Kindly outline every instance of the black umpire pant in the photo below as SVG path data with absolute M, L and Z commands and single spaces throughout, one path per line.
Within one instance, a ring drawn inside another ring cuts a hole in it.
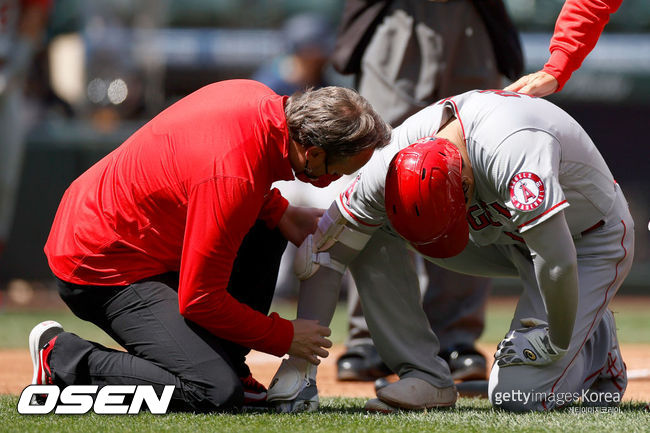
M 159 394 L 165 384 L 176 386 L 169 406 L 171 410 L 203 412 L 231 410 L 240 408 L 243 402 L 243 389 L 239 378 L 251 374 L 244 360 L 250 349 L 221 339 L 180 315 L 178 301 L 178 273 L 169 273 L 145 279 L 127 286 L 112 287 L 76 285 L 57 280 L 61 298 L 77 316 L 98 326 L 125 348 L 127 352 L 110 349 L 67 332 L 60 334 L 51 353 L 49 362 L 55 383 L 61 386 L 75 384 L 105 385 L 110 384 L 153 384 Z M 239 301 L 264 314 L 268 314 L 274 291 L 281 257 L 288 241 L 276 230 L 270 230 L 259 220 L 244 239 L 234 264 L 227 291 Z

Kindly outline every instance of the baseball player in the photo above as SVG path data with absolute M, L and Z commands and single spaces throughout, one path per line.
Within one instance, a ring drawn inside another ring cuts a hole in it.
M 297 316 L 328 323 L 335 307 L 337 276 L 347 264 L 355 275 L 371 333 L 383 358 L 401 380 L 378 391 L 378 398 L 367 402 L 368 409 L 422 408 L 454 405 L 456 393 L 448 371 L 440 359 L 433 370 L 428 361 L 440 348 L 419 307 L 414 273 L 403 258 L 407 245 L 439 265 L 455 271 L 477 275 L 519 278 L 524 286 L 508 333 L 498 347 L 489 380 L 489 399 L 495 406 L 514 411 L 549 410 L 582 398 L 585 402 L 603 405 L 620 403 L 627 381 L 612 314 L 607 307 L 631 268 L 634 245 L 633 224 L 624 196 L 599 152 L 583 129 L 565 112 L 545 100 L 501 90 L 471 91 L 442 101 L 415 114 L 394 131 L 391 144 L 375 156 L 320 220 L 318 231 L 303 243 L 295 269 L 303 279 Z M 281 364 L 268 397 L 284 411 L 316 407 L 315 368 L 290 358 Z M 303 377 L 302 386 L 295 386 L 295 377 Z
M 342 73 L 354 72 L 360 94 L 365 96 L 382 117 L 393 126 L 398 126 L 407 118 L 441 98 L 474 89 L 500 87 L 502 74 L 512 79 L 519 76 L 523 68 L 523 57 L 517 33 L 501 0 L 473 0 L 437 1 L 405 0 L 346 0 L 335 48 L 332 57 L 333 65 Z M 485 379 L 487 371 L 487 360 L 474 346 L 484 327 L 485 306 L 490 287 L 490 280 L 446 271 L 413 255 L 420 270 L 423 307 L 432 328 L 440 340 L 442 357 L 449 363 L 453 377 L 460 380 Z M 373 380 L 391 373 L 377 354 L 365 320 L 356 289 L 352 286 L 348 292 L 348 309 L 349 327 L 345 352 L 337 362 L 338 380 Z

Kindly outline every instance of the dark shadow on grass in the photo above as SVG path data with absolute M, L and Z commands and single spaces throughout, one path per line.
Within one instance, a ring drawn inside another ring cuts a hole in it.
M 369 411 L 362 407 L 322 407 L 315 413 L 330 414 L 363 414 L 374 415 L 379 417 L 384 416 L 390 416 L 413 413 L 417 413 L 424 412 L 421 410 L 399 410 L 393 413 L 386 413 L 371 411 Z M 494 411 L 494 409 L 490 407 L 454 407 L 452 408 L 446 407 L 444 408 L 439 408 L 427 409 L 426 412 L 464 412 L 468 411 L 483 412 L 487 412 Z
M 621 403 L 618 407 L 590 407 L 585 405 L 577 404 L 573 404 L 564 408 L 557 410 L 563 412 L 568 412 L 584 410 L 585 412 L 590 411 L 595 412 L 595 411 L 616 413 L 621 412 L 629 413 L 631 412 L 648 411 L 648 403 L 644 402 L 636 401 L 629 401 Z

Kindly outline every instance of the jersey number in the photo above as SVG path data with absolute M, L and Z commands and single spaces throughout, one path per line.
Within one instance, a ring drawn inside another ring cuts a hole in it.
M 499 203 L 495 202 L 486 205 L 484 202 L 480 202 L 480 207 L 477 203 L 468 209 L 467 216 L 468 223 L 474 231 L 479 231 L 489 226 L 494 226 L 498 227 L 502 226 L 502 223 L 493 220 L 488 209 L 488 207 L 493 209 L 500 214 L 507 218 L 511 217 L 510 211 Z M 503 233 L 509 237 L 520 242 L 525 243 L 524 239 L 510 232 L 504 231 Z

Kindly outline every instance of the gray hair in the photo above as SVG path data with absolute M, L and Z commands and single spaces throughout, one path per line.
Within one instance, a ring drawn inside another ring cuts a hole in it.
M 298 92 L 289 97 L 285 106 L 285 110 L 289 131 L 290 138 L 306 147 L 317 146 L 325 150 L 331 162 L 355 155 L 368 148 L 381 148 L 388 144 L 390 139 L 391 128 L 374 110 L 367 100 L 351 89 L 340 87 L 330 86 L 315 90 L 309 89 L 302 93 Z

